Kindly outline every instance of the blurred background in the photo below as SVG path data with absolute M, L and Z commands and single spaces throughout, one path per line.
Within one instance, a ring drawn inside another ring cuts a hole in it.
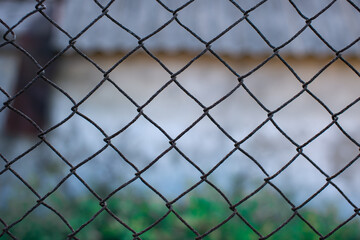
M 326 235 L 354 214 L 354 206 L 360 205 L 359 176 L 360 106 L 359 102 L 360 29 L 353 25 L 360 20 L 358 1 L 228 1 L 212 0 L 176 1 L 119 0 L 114 2 L 73 0 L 51 1 L 4 1 L 0 2 L 0 91 L 0 158 L 0 217 L 2 228 L 15 222 L 36 204 L 37 200 L 59 186 L 45 201 L 68 220 L 73 230 L 42 204 L 11 229 L 15 237 L 30 239 L 62 239 L 85 223 L 100 209 L 98 196 L 103 200 L 116 189 L 134 178 L 137 171 L 148 169 L 108 200 L 116 215 L 138 233 L 168 212 L 162 197 L 170 201 L 176 200 L 173 208 L 202 235 L 232 214 L 227 202 L 213 186 L 217 187 L 234 205 L 260 187 L 260 191 L 236 207 L 263 237 L 271 233 L 293 214 L 292 207 L 270 183 L 261 188 L 266 178 L 274 176 L 271 181 L 296 207 L 311 199 L 299 211 L 321 234 Z M 132 232 L 105 213 L 77 234 L 80 239 L 132 239 Z M 146 231 L 143 239 L 173 239 L 166 227 L 178 233 L 180 239 L 192 239 L 197 235 L 172 215 L 159 223 L 158 229 Z M 209 239 L 258 239 L 259 235 L 238 218 L 209 235 Z M 283 239 L 296 233 L 299 239 L 318 239 L 319 235 L 297 216 L 285 230 L 273 234 L 274 239 Z M 343 239 L 358 239 L 358 219 L 335 233 Z M 177 198 L 200 181 L 202 175 L 210 172 L 207 179 L 183 197 Z M 323 187 L 332 175 L 332 182 L 314 198 L 309 198 Z M 12 235 L 3 231 L 1 238 L 11 239 Z M 71 167 L 76 167 L 76 175 L 68 175 Z M 42 211 L 50 212 L 47 218 L 40 218 Z M 171 139 L 176 139 L 176 148 L 171 148 Z M 175 17 L 170 11 L 177 9 Z M 245 11 L 249 16 L 242 20 Z M 111 145 L 103 139 L 111 139 Z M 203 114 L 206 107 L 209 115 Z

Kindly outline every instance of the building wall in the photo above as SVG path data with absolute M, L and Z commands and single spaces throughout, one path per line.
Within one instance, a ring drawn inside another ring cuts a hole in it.
M 140 53 L 130 56 L 110 73 L 110 79 L 140 106 L 144 103 L 172 77 L 155 61 L 146 54 Z M 237 84 L 237 79 L 227 68 L 211 55 L 204 55 L 177 76 L 177 81 L 205 106 L 210 106 L 233 89 Z M 202 115 L 203 109 L 175 84 L 172 83 L 143 108 L 144 113 L 164 130 L 174 139 Z M 125 97 L 109 82 L 106 82 L 78 107 L 79 112 L 85 115 L 97 124 L 107 135 L 111 135 L 121 129 L 137 116 L 137 107 Z M 306 92 L 274 115 L 273 119 L 283 131 L 299 145 L 305 143 L 332 122 L 332 117 L 315 99 Z M 275 58 L 244 79 L 245 86 L 272 112 L 302 90 L 302 85 L 279 59 Z M 211 116 L 236 140 L 240 141 L 267 119 L 267 113 L 241 87 L 225 100 L 209 111 Z M 201 121 L 177 141 L 177 147 L 204 170 L 208 171 L 228 153 L 233 149 L 234 144 L 205 116 Z M 338 60 L 317 77 L 308 87 L 334 114 L 338 112 L 359 96 L 360 81 L 358 76 L 342 62 Z M 144 167 L 170 146 L 167 137 L 141 116 L 134 124 L 112 140 L 113 144 L 140 169 Z M 296 147 L 285 138 L 269 121 L 268 123 L 240 146 L 262 164 L 269 175 L 274 174 L 292 158 L 296 155 Z M 329 130 L 304 148 L 304 153 L 308 156 L 328 174 L 332 175 L 358 154 L 358 148 L 333 125 Z M 66 157 L 84 159 L 105 145 L 102 134 L 91 124 L 79 116 L 75 116 L 48 136 L 56 136 L 56 145 Z M 103 79 L 102 73 L 94 66 L 79 56 L 67 56 L 62 63 L 56 82 L 78 103 Z M 184 185 L 198 181 L 201 174 L 173 150 L 157 162 L 144 176 L 151 183 L 169 192 L 178 191 L 169 189 L 170 183 L 180 182 Z M 290 184 L 297 185 L 300 198 L 311 195 L 325 183 L 325 177 L 300 155 L 293 164 L 273 181 L 285 188 Z M 209 178 L 226 186 L 230 186 L 231 181 L 223 176 L 243 177 L 250 173 L 249 177 L 245 177 L 245 183 L 256 185 L 266 177 L 249 158 L 237 151 Z M 303 81 L 308 81 L 329 62 L 331 58 L 284 58 Z M 356 104 L 339 117 L 338 122 L 356 141 L 360 141 L 359 126 L 360 106 Z M 57 123 L 70 114 L 71 102 L 62 94 L 54 90 L 52 101 L 52 124 Z M 224 56 L 225 61 L 240 75 L 245 75 L 263 61 L 265 57 L 246 57 L 232 58 Z M 158 55 L 159 59 L 174 73 L 178 71 L 195 56 L 190 54 Z M 360 181 L 356 174 L 358 166 L 355 165 L 333 181 L 350 193 L 351 186 Z M 110 69 L 123 55 L 95 55 L 89 56 L 104 70 Z M 134 171 L 123 163 L 113 150 L 107 149 L 97 164 L 113 159 L 133 176 Z M 349 58 L 348 60 L 357 70 L 360 65 L 360 59 Z M 112 157 L 106 159 L 106 154 Z M 180 184 L 178 188 L 185 188 Z
M 170 74 L 145 53 L 138 53 L 130 56 L 110 73 L 110 79 L 140 107 L 171 78 Z M 176 80 L 204 105 L 208 107 L 231 91 L 238 84 L 237 77 L 212 55 L 204 55 L 177 76 Z M 203 109 L 173 82 L 142 109 L 146 116 L 158 124 L 173 140 L 203 114 Z M 80 113 L 93 121 L 109 136 L 123 128 L 137 116 L 137 107 L 110 82 L 106 81 L 77 108 Z M 275 58 L 244 79 L 245 85 L 267 109 L 273 112 L 302 89 L 302 85 L 279 59 Z M 234 148 L 234 143 L 220 131 L 206 115 L 202 120 L 175 142 L 180 150 L 206 173 Z M 305 143 L 332 122 L 332 116 L 306 92 L 274 115 L 273 119 L 280 128 L 300 146 Z M 92 124 L 79 115 L 74 115 L 70 120 L 60 125 L 46 136 L 50 144 L 58 150 L 61 155 L 75 165 L 83 161 L 106 145 L 103 134 Z M 247 136 L 267 118 L 267 114 L 241 86 L 231 95 L 208 112 L 234 140 L 240 141 Z M 144 118 L 140 117 L 129 127 L 111 140 L 113 145 L 140 170 L 157 157 L 171 145 L 165 135 Z M 307 88 L 335 113 L 359 97 L 360 78 L 339 59 L 317 77 Z M 269 122 L 239 146 L 258 161 L 269 175 L 274 174 L 297 154 L 296 148 Z M 174 149 L 165 155 L 143 174 L 143 178 L 167 196 L 175 196 L 200 179 L 201 174 Z M 358 148 L 333 125 L 331 128 L 304 148 L 304 153 L 331 176 L 358 155 Z M 58 66 L 54 82 L 78 104 L 102 81 L 103 75 L 97 68 L 77 54 L 63 56 Z M 261 184 L 266 175 L 248 157 L 236 150 L 225 162 L 210 175 L 209 179 L 229 192 L 240 183 L 248 193 Z M 105 183 L 111 178 L 112 185 L 116 186 L 132 178 L 136 172 L 110 146 L 76 171 L 91 185 Z M 314 193 L 325 183 L 326 178 L 301 155 L 282 173 L 271 181 L 292 194 L 296 185 L 295 201 L 299 203 Z M 40 165 L 44 170 L 62 166 L 62 170 L 56 170 L 54 183 L 63 176 L 69 169 L 47 145 L 43 144 L 34 153 L 26 156 L 14 166 L 23 174 Z M 284 58 L 303 81 L 308 81 L 329 62 L 331 58 Z M 51 88 L 49 127 L 56 125 L 72 113 L 72 101 L 57 89 Z M 356 104 L 340 116 L 338 122 L 356 141 L 360 141 L 359 126 L 360 106 Z M 12 159 L 32 146 L 37 140 L 13 138 L 3 135 L 2 145 L 8 159 Z M 240 75 L 246 75 L 267 57 L 233 57 L 223 56 L 224 60 Z M 360 166 L 356 163 L 333 181 L 354 198 L 359 197 L 353 189 L 360 181 L 356 172 Z M 196 55 L 180 53 L 171 55 L 160 53 L 156 56 L 174 73 L 181 69 Z M 107 72 L 124 54 L 106 55 L 99 54 L 88 56 L 102 69 Z M 360 66 L 360 59 L 350 58 L 348 60 L 357 70 Z M 339 194 L 330 190 L 323 193 L 326 198 L 330 194 L 336 200 Z M 33 158 L 37 160 L 23 160 Z

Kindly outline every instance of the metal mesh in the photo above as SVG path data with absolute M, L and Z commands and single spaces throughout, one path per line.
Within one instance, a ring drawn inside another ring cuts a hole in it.
M 174 16 L 167 22 L 145 37 L 140 37 L 109 14 L 109 9 L 116 0 L 111 0 L 105 5 L 96 0 L 92 0 L 102 12 L 76 35 L 71 35 L 57 24 L 53 18 L 46 14 L 46 0 L 38 0 L 34 5 L 34 9 L 12 26 L 0 19 L 0 24 L 6 29 L 0 49 L 9 46 L 16 48 L 27 60 L 37 67 L 37 76 L 30 80 L 13 95 L 6 91 L 0 86 L 1 91 L 7 99 L 0 108 L 0 112 L 9 111 L 32 125 L 36 129 L 38 141 L 35 145 L 13 159 L 7 159 L 4 155 L 0 156 L 6 167 L 0 170 L 0 175 L 11 173 L 25 185 L 38 200 L 17 220 L 13 222 L 8 222 L 0 218 L 2 228 L 0 236 L 5 236 L 16 239 L 12 231 L 14 227 L 22 225 L 27 216 L 41 205 L 57 215 L 59 220 L 65 223 L 69 230 L 68 239 L 78 239 L 78 233 L 82 231 L 102 213 L 107 214 L 132 233 L 133 239 L 142 239 L 143 234 L 152 231 L 158 224 L 171 215 L 179 219 L 184 226 L 194 233 L 196 239 L 203 239 L 225 225 L 229 221 L 236 218 L 248 226 L 259 239 L 266 239 L 285 228 L 287 224 L 296 218 L 300 219 L 321 239 L 330 238 L 333 234 L 359 215 L 359 207 L 332 181 L 358 161 L 359 154 L 345 166 L 332 175 L 328 175 L 303 151 L 306 147 L 330 128 L 335 126 L 359 149 L 359 144 L 350 134 L 346 132 L 338 121 L 339 117 L 359 102 L 360 96 L 338 112 L 334 112 L 318 97 L 307 87 L 314 82 L 321 73 L 334 63 L 340 61 L 346 64 L 356 75 L 360 76 L 358 70 L 341 55 L 358 42 L 359 37 L 341 49 L 335 49 L 318 31 L 313 25 L 322 14 L 332 7 L 336 0 L 332 1 L 312 17 L 304 15 L 293 1 L 289 1 L 293 8 L 303 20 L 304 26 L 289 39 L 279 46 L 274 46 L 250 19 L 254 11 L 270 0 L 264 0 L 247 9 L 242 8 L 241 2 L 228 0 L 243 16 L 211 40 L 206 41 L 179 20 L 178 16 L 184 9 L 191 8 L 195 0 L 191 0 L 176 9 L 171 9 L 167 6 L 166 1 L 156 0 L 158 7 L 164 9 Z M 139 104 L 111 79 L 111 72 L 140 48 L 167 72 L 170 80 L 155 92 L 143 105 Z M 210 106 L 206 106 L 186 89 L 178 78 L 184 71 L 206 53 L 213 56 L 231 72 L 237 85 L 233 89 Z M 137 46 L 131 51 L 126 54 L 109 69 L 104 69 L 91 59 L 77 47 L 77 40 L 103 18 L 110 20 L 119 28 L 123 29 L 137 41 Z M 212 45 L 239 24 L 244 22 L 249 24 L 257 33 L 272 52 L 270 56 L 246 74 L 241 75 L 228 64 L 217 52 L 212 49 Z M 112 212 L 106 203 L 114 196 L 136 180 L 140 180 L 145 186 L 162 199 L 167 209 L 166 213 L 143 230 L 137 231 L 127 224 L 126 220 Z M 175 85 L 182 91 L 195 103 L 203 109 L 203 114 L 176 137 L 172 138 L 159 124 L 146 114 L 147 106 L 163 91 L 171 85 Z M 122 95 L 130 101 L 138 111 L 137 116 L 124 127 L 113 133 L 107 133 L 95 122 L 78 110 L 89 98 L 93 94 L 105 83 L 110 83 L 118 90 L 118 94 Z M 98 129 L 103 136 L 104 147 L 78 164 L 74 165 L 55 148 L 48 140 L 46 136 L 77 115 Z M 209 171 L 205 171 L 201 168 L 177 146 L 177 142 L 188 132 L 192 131 L 195 125 L 207 118 L 233 143 L 233 149 L 227 154 Z M 279 59 L 300 83 L 302 87 L 296 94 L 274 110 L 269 110 L 261 101 L 247 86 L 247 78 L 261 68 L 272 59 Z M 47 76 L 48 69 L 60 59 L 69 49 L 73 49 L 87 61 L 98 69 L 104 77 L 82 100 L 76 101 Z M 286 107 L 302 95 L 309 95 L 325 109 L 332 121 L 324 128 L 305 142 L 301 144 L 292 139 L 273 118 Z M 255 163 L 264 175 L 263 184 L 239 201 L 234 202 L 214 183 L 209 180 L 209 176 L 235 152 L 239 152 Z M 229 211 L 228 217 L 214 226 L 210 226 L 206 232 L 199 232 L 172 206 L 201 184 L 206 184 L 218 192 L 228 205 Z M 43 130 L 41 124 L 17 108 L 14 104 L 15 100 L 23 95 L 37 82 L 43 82 L 51 86 L 72 102 L 71 114 L 55 125 Z M 112 143 L 112 139 L 120 135 L 140 118 L 144 118 L 168 139 L 169 146 L 146 166 L 140 169 L 132 163 L 132 159 L 127 159 L 117 147 Z M 168 199 L 159 191 L 147 182 L 143 175 L 160 159 L 172 149 L 182 156 L 183 160 L 191 164 L 201 175 L 199 181 L 174 199 Z M 267 115 L 265 120 L 242 139 L 236 139 L 220 125 L 210 111 L 240 89 L 245 90 L 250 97 L 254 99 Z M 41 144 L 47 145 L 70 169 L 69 173 L 58 182 L 56 186 L 45 194 L 38 193 L 13 167 L 20 159 L 35 150 Z M 77 174 L 77 170 L 81 168 L 108 148 L 115 150 L 120 158 L 136 171 L 135 176 L 111 192 L 106 197 L 102 197 Z M 155 36 L 162 30 L 168 27 L 169 23 L 175 23 L 195 38 L 193 39 L 203 46 L 203 51 L 188 62 L 177 72 L 170 71 L 166 62 L 161 61 L 152 51 L 147 48 L 147 41 Z M 33 15 L 42 15 L 42 21 L 46 21 L 68 37 L 68 45 L 48 61 L 41 64 L 28 50 L 17 42 L 16 37 L 17 28 Z M 291 144 L 298 153 L 273 175 L 269 174 L 255 157 L 242 148 L 243 144 L 262 128 L 266 123 L 271 123 Z M 306 29 L 312 31 L 328 48 L 334 56 L 328 64 L 321 69 L 308 81 L 303 80 L 282 55 L 282 49 L 293 42 Z M 88 219 L 78 228 L 74 229 L 60 210 L 55 208 L 45 201 L 71 177 L 75 177 L 86 187 L 97 200 L 102 208 Z M 276 228 L 266 235 L 258 231 L 238 210 L 248 199 L 252 198 L 267 186 L 278 192 L 287 203 L 292 212 L 291 216 L 281 223 Z M 329 232 L 322 234 L 306 217 L 301 214 L 301 209 L 316 197 L 331 184 L 353 209 L 354 213 Z M 292 164 L 299 156 L 304 158 L 326 179 L 326 183 L 300 205 L 295 205 L 286 194 L 282 192 L 273 180 Z M 351 1 L 346 2 L 359 12 L 359 7 Z

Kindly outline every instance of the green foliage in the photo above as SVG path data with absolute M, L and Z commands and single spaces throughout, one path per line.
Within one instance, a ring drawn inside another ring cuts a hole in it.
M 80 239 L 98 240 L 133 239 L 133 232 L 117 221 L 106 210 L 100 211 L 102 209 L 97 200 L 91 196 L 73 197 L 70 200 L 63 195 L 55 193 L 44 202 L 56 209 L 59 213 L 65 217 L 75 231 L 79 228 L 98 212 L 101 211 L 97 217 L 77 233 L 76 237 Z M 210 194 L 200 194 L 195 192 L 185 196 L 181 201 L 173 204 L 173 210 L 177 213 L 196 231 L 200 234 L 204 234 L 229 217 L 233 213 L 225 201 L 221 197 Z M 107 208 L 129 227 L 137 232 L 145 230 L 169 212 L 163 201 L 137 194 L 125 195 L 118 194 L 107 200 Z M 270 234 L 283 223 L 292 216 L 293 212 L 284 200 L 278 195 L 265 191 L 258 194 L 241 204 L 236 208 L 239 214 L 263 236 Z M 64 239 L 72 232 L 60 219 L 56 214 L 45 207 L 41 205 L 32 212 L 10 230 L 13 235 L 19 239 L 50 240 Z M 195 239 L 196 235 L 193 231 L 183 224 L 179 218 L 171 211 L 167 216 L 151 228 L 140 235 L 141 239 L 148 240 L 174 240 Z M 345 220 L 338 215 L 338 211 L 332 207 L 327 207 L 321 211 L 310 208 L 300 209 L 299 213 L 321 234 L 326 235 Z M 243 239 L 248 240 L 259 239 L 258 235 L 236 215 L 220 227 L 209 234 L 203 239 L 214 240 L 220 240 Z M 302 239 L 311 240 L 320 238 L 303 220 L 296 216 L 280 230 L 268 239 Z M 0 206 L 0 216 L 3 220 L 12 219 L 19 219 L 24 212 L 29 209 L 25 198 L 21 200 L 16 199 L 6 208 Z M 356 240 L 360 235 L 359 220 L 355 218 L 331 235 L 328 239 L 339 239 Z M 0 240 L 13 239 L 5 233 Z M 26 206 L 26 209 L 20 206 Z

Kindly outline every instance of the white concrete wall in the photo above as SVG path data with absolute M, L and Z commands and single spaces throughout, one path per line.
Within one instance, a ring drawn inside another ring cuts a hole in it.
M 147 55 L 135 53 L 110 73 L 110 78 L 139 105 L 143 104 L 170 79 L 170 75 L 156 62 Z M 178 82 L 206 106 L 211 105 L 234 88 L 237 84 L 237 79 L 229 70 L 212 56 L 205 54 L 177 77 Z M 202 115 L 203 109 L 177 86 L 173 82 L 143 109 L 144 113 L 166 131 L 172 139 L 176 137 Z M 96 123 L 109 135 L 113 135 L 137 116 L 137 108 L 109 82 L 104 82 L 77 110 Z M 273 59 L 244 80 L 245 84 L 260 101 L 272 112 L 302 89 L 302 85 L 278 59 Z M 273 116 L 274 121 L 298 144 L 302 145 L 332 121 L 330 114 L 307 93 L 305 93 Z M 215 166 L 235 145 L 206 117 L 177 141 L 177 147 L 206 172 Z M 91 123 L 76 115 L 47 135 L 48 141 L 72 164 L 76 165 L 104 146 L 103 135 Z M 267 113 L 240 87 L 236 92 L 210 111 L 210 115 L 236 140 L 240 141 L 267 118 Z M 140 117 L 133 125 L 112 140 L 113 144 L 140 169 L 144 167 L 170 146 L 166 137 L 144 118 Z M 308 88 L 334 112 L 338 112 L 349 103 L 359 97 L 360 78 L 342 62 L 338 61 L 320 75 Z M 296 149 L 270 122 L 240 146 L 256 159 L 271 176 L 296 155 Z M 181 157 L 176 151 L 172 150 L 142 175 L 144 179 L 170 198 L 175 196 L 200 179 L 201 174 Z M 340 132 L 334 125 L 325 133 L 304 148 L 304 152 L 330 176 L 359 154 L 358 148 Z M 103 79 L 102 72 L 78 55 L 63 56 L 55 82 L 78 103 Z M 261 183 L 266 177 L 252 161 L 238 150 L 208 178 L 228 192 L 240 182 L 242 187 L 248 193 Z M 281 174 L 272 181 L 287 193 L 293 193 L 295 203 L 300 203 L 315 192 L 327 181 L 304 157 L 300 157 Z M 118 156 L 110 147 L 76 171 L 92 186 L 112 178 L 113 188 L 133 177 L 135 171 Z M 309 81 L 330 59 L 299 58 L 287 58 L 288 62 L 304 81 Z M 64 95 L 53 87 L 50 127 L 55 125 L 71 114 L 72 102 Z M 358 103 L 339 117 L 339 123 L 356 141 L 360 142 L 360 108 Z M 356 164 L 333 181 L 359 203 L 359 194 L 354 190 L 360 182 L 358 171 L 360 165 Z M 225 58 L 229 65 L 242 76 L 259 64 L 264 58 Z M 175 72 L 182 68 L 194 55 L 183 54 L 175 55 L 158 54 L 160 58 L 171 71 Z M 61 160 L 43 143 L 32 155 L 43 165 L 58 166 Z M 25 143 L 7 138 L 1 140 L 3 149 L 8 149 L 6 155 L 10 160 L 32 145 L 30 140 Z M 121 58 L 121 54 L 109 56 L 99 55 L 90 56 L 102 69 L 107 70 Z M 343 202 L 337 193 L 329 188 L 321 195 Z M 34 166 L 32 160 L 20 160 L 16 169 L 25 175 L 27 171 L 20 167 L 27 162 L 29 166 Z M 64 170 L 56 171 L 54 183 L 68 171 L 63 163 Z M 359 69 L 360 59 L 349 59 L 355 68 Z
M 206 106 L 210 106 L 237 85 L 237 78 L 223 65 L 212 56 L 206 55 L 195 62 L 177 77 L 178 82 Z M 110 73 L 110 78 L 135 101 L 140 105 L 144 104 L 160 87 L 170 80 L 170 75 L 156 62 L 147 55 L 139 54 L 132 56 L 121 64 Z M 190 98 L 173 82 L 148 105 L 143 112 L 165 130 L 172 138 L 176 137 L 202 114 L 202 108 Z M 297 99 L 275 115 L 273 119 L 297 144 L 302 145 L 329 124 L 332 120 L 331 116 L 309 93 L 304 93 Z M 245 79 L 245 84 L 268 109 L 275 110 L 302 89 L 302 85 L 279 59 L 274 58 L 260 69 Z M 79 111 L 98 124 L 110 136 L 128 123 L 137 115 L 136 107 L 108 82 L 105 83 L 79 107 Z M 228 153 L 233 149 L 233 143 L 206 117 L 178 141 L 177 145 L 182 151 L 205 171 L 208 171 Z M 238 89 L 234 94 L 210 111 L 211 116 L 236 140 L 240 141 L 267 118 L 267 113 L 242 89 Z M 310 84 L 308 88 L 335 113 L 339 111 L 352 101 L 359 97 L 360 82 L 359 77 L 342 62 L 338 60 Z M 170 146 L 166 137 L 146 120 L 142 117 L 124 132 L 112 140 L 113 144 L 140 169 L 157 157 L 164 150 Z M 53 132 L 49 136 L 62 153 L 72 161 L 80 161 L 104 146 L 103 137 L 97 129 L 79 116 L 73 118 Z M 275 173 L 296 154 L 296 147 L 281 135 L 270 122 L 240 146 L 258 160 L 270 175 Z M 333 126 L 325 133 L 306 147 L 303 151 L 330 176 L 359 154 L 358 148 L 341 133 L 337 127 Z M 167 193 L 178 193 L 188 185 L 199 180 L 200 174 L 175 151 L 171 151 L 144 174 L 144 178 Z M 96 68 L 79 56 L 69 56 L 64 59 L 56 82 L 78 102 L 101 81 L 102 75 Z M 304 157 L 299 157 L 293 164 L 273 181 L 281 187 L 291 192 L 296 188 L 300 199 L 305 200 L 325 183 L 325 179 Z M 245 179 L 246 186 L 255 186 L 266 176 L 246 157 L 237 150 L 210 178 L 226 187 L 230 186 L 229 176 Z M 309 81 L 330 59 L 303 58 L 299 59 L 287 58 L 289 63 L 303 81 Z M 92 164 L 99 167 L 103 164 L 114 164 L 111 170 L 113 175 L 121 175 L 124 181 L 135 174 L 112 150 L 109 149 Z M 358 103 L 339 117 L 339 123 L 355 140 L 360 141 L 359 126 L 360 107 Z M 59 122 L 70 113 L 71 103 L 60 93 L 54 90 L 53 99 L 52 124 Z M 260 63 L 264 58 L 225 58 L 229 65 L 242 76 Z M 357 172 L 358 166 L 354 166 L 334 181 L 349 194 L 354 194 L 353 187 L 360 182 Z M 182 68 L 194 55 L 169 55 L 160 54 L 159 57 L 171 71 L 175 72 Z M 121 55 L 105 56 L 91 56 L 105 71 L 120 59 Z M 359 59 L 348 59 L 358 69 L 360 63 Z M 122 167 L 128 171 L 120 171 Z

